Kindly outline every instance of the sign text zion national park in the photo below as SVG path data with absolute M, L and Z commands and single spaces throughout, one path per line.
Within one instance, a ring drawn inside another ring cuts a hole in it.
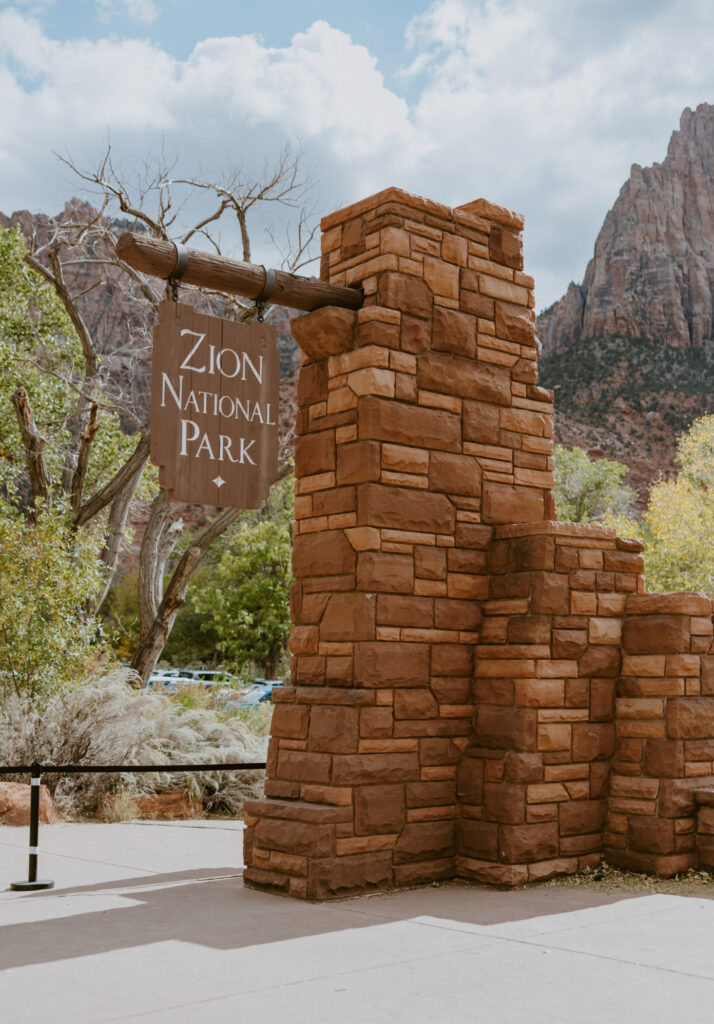
M 263 323 L 240 324 L 196 313 L 191 307 L 164 300 L 160 305 L 159 320 L 154 332 L 151 422 L 151 459 L 160 469 L 160 481 L 176 500 L 207 505 L 243 508 L 257 507 L 266 496 L 277 475 L 278 433 L 279 358 L 275 338 L 275 327 Z

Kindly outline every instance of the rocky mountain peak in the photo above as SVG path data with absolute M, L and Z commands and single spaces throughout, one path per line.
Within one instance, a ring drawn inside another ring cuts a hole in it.
M 691 355 L 714 350 L 714 106 L 702 103 L 693 111 L 687 107 L 681 116 L 679 129 L 672 134 L 665 159 L 646 168 L 633 163 L 630 175 L 606 217 L 595 244 L 595 250 L 581 285 L 571 283 L 564 297 L 538 317 L 538 332 L 546 354 L 564 349 L 581 338 L 605 337 L 644 338 L 663 342 Z

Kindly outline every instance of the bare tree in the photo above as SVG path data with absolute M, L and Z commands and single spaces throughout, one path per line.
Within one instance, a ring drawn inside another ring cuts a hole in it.
M 274 165 L 266 165 L 258 179 L 246 175 L 240 167 L 230 169 L 219 183 L 175 174 L 176 166 L 163 156 L 147 161 L 133 179 L 117 169 L 109 145 L 95 169 L 80 169 L 68 156 L 60 158 L 97 198 L 96 209 L 84 203 L 71 203 L 65 216 L 48 222 L 42 236 L 33 237 L 26 261 L 52 285 L 73 324 L 82 346 L 81 372 L 67 376 L 66 383 L 72 401 L 65 425 L 67 437 L 59 479 L 51 480 L 44 457 L 45 437 L 36 428 L 27 392 L 22 388 L 13 396 L 34 498 L 44 498 L 59 490 L 72 509 L 72 529 L 77 530 L 103 516 L 106 537 L 100 557 L 107 568 L 105 590 L 96 597 L 94 612 L 101 606 L 116 569 L 129 511 L 146 468 L 149 452 L 148 389 L 136 388 L 137 379 L 147 378 L 151 330 L 161 298 L 177 299 L 178 287 L 174 281 L 160 282 L 141 274 L 116 255 L 116 243 L 123 230 L 143 231 L 154 238 L 208 246 L 219 255 L 224 249 L 220 231 L 228 225 L 239 240 L 241 259 L 251 260 L 251 229 L 259 212 L 279 214 L 294 210 L 292 231 L 281 266 L 293 272 L 310 261 L 309 250 L 316 227 L 310 227 L 312 182 L 301 173 L 301 154 L 285 148 Z M 185 597 L 187 585 L 209 547 L 237 517 L 238 510 L 219 511 L 202 532 L 190 538 L 166 585 L 164 581 L 171 554 L 185 530 L 180 510 L 163 488 L 157 488 L 140 548 L 138 586 L 141 638 L 132 663 L 145 683 L 159 658 Z M 133 429 L 136 442 L 132 452 L 90 495 L 86 495 L 88 468 L 102 418 L 109 412 L 118 415 L 127 430 Z M 181 299 L 230 319 L 250 320 L 258 311 L 254 303 L 204 290 L 185 288 Z M 98 288 L 120 291 L 127 320 L 109 332 L 87 322 L 88 294 Z M 283 436 L 282 476 L 286 471 L 287 439 Z M 267 233 L 277 247 L 274 230 L 268 226 Z

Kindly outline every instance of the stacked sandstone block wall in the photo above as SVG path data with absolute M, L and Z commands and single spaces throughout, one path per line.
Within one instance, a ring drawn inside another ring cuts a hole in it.
M 474 729 L 459 769 L 457 794 L 460 801 L 460 824 L 456 864 L 459 875 L 502 884 L 520 884 L 559 873 L 574 872 L 600 860 L 611 761 L 615 750 L 615 701 L 626 599 L 643 589 L 641 544 L 616 538 L 613 531 L 594 526 L 549 522 L 497 527 L 489 554 L 489 598 L 483 605 L 483 620 L 476 652 Z
M 603 840 L 606 860 L 633 869 L 669 876 L 696 865 L 697 791 L 714 785 L 714 658 L 712 654 L 712 601 L 703 594 L 652 594 L 627 597 L 622 647 L 623 661 L 617 701 L 617 743 L 611 780 L 607 831 Z M 700 829 L 704 832 L 709 826 L 707 813 L 700 813 Z M 708 851 L 710 839 L 703 839 L 700 845 Z
M 538 387 L 532 280 L 522 272 L 521 217 L 482 200 L 452 210 L 392 188 L 323 220 L 322 276 L 334 283 L 362 286 L 365 302 L 358 313 L 328 307 L 292 321 L 302 354 L 298 396 L 291 687 L 276 695 L 264 799 L 246 804 L 246 883 L 304 898 L 319 899 L 459 875 L 502 884 L 518 884 L 597 863 L 603 851 L 615 863 L 670 874 L 696 862 L 696 799 L 699 803 L 699 857 L 714 860 L 714 815 L 701 788 L 714 787 L 714 662 L 711 601 L 701 595 L 645 595 L 641 546 L 600 527 L 554 523 L 552 393 Z
M 248 806 L 246 880 L 302 896 L 323 897 L 366 888 L 448 876 L 454 874 L 457 767 L 471 732 L 473 655 L 489 584 L 486 555 L 494 524 L 552 518 L 552 395 L 538 387 L 532 280 L 522 273 L 521 217 L 482 201 L 454 210 L 391 189 L 323 221 L 323 276 L 338 284 L 361 284 L 366 298 L 359 313 L 326 308 L 292 322 L 303 356 L 298 388 L 293 613 L 294 687 L 282 694 L 274 715 L 265 801 Z

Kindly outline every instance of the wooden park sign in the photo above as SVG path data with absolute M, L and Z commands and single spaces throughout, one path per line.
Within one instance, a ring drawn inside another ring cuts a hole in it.
M 159 469 L 159 481 L 177 501 L 207 505 L 241 508 L 257 508 L 267 496 L 278 473 L 278 438 L 279 360 L 275 327 L 265 323 L 237 323 L 197 313 L 192 307 L 166 300 L 160 304 L 158 322 L 154 330 L 151 407 L 151 460 Z

